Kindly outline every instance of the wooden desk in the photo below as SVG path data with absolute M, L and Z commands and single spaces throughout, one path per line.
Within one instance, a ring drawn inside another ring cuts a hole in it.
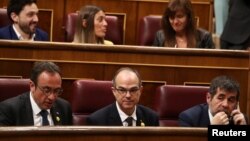
M 70 100 L 70 90 L 72 81 L 79 78 L 102 80 L 111 80 L 116 70 L 123 66 L 128 66 L 137 69 L 142 76 L 144 89 L 140 103 L 152 108 L 154 92 L 156 87 L 165 83 L 174 85 L 193 84 L 200 84 L 209 83 L 215 76 L 222 75 L 229 75 L 238 81 L 241 87 L 240 106 L 241 110 L 249 115 L 250 115 L 249 83 L 249 51 L 240 51 L 200 49 L 184 49 L 153 47 L 129 46 L 113 46 L 93 45 L 51 42 L 32 42 L 10 41 L 0 41 L 0 75 L 11 76 L 20 76 L 28 79 L 34 61 L 49 60 L 55 62 L 61 67 L 63 75 L 63 86 L 65 91 L 63 98 Z
M 141 140 L 146 141 L 168 141 L 166 140 L 173 141 L 207 141 L 207 128 L 196 128 L 166 127 L 99 127 L 77 126 L 75 127 L 71 126 L 66 127 L 0 127 L 0 135 L 1 141 L 45 141 L 43 140 L 50 141 L 137 141 Z

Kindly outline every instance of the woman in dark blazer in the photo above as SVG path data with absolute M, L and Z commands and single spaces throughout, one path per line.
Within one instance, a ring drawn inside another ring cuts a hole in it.
M 206 30 L 197 28 L 192 7 L 190 0 L 171 0 L 168 5 L 166 9 L 162 18 L 162 30 L 158 31 L 155 38 L 153 45 L 154 46 L 172 47 L 181 48 L 214 48 L 214 43 L 213 43 L 211 34 L 207 31 Z

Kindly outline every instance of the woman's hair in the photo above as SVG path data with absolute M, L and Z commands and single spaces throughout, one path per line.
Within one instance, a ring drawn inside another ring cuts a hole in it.
M 102 9 L 96 6 L 92 5 L 87 5 L 83 7 L 82 7 L 79 12 L 78 14 L 74 37 L 74 41 L 72 42 L 81 43 L 99 43 L 103 44 L 104 42 L 104 38 L 96 37 L 94 27 L 94 20 L 96 13 L 100 12 L 98 11 L 103 11 Z M 86 27 L 83 26 L 83 20 L 87 21 L 86 22 Z
M 178 11 L 182 11 L 186 14 L 187 18 L 187 24 L 185 27 L 186 34 L 187 40 L 187 46 L 190 47 L 196 47 L 196 25 L 194 17 L 194 15 L 191 2 L 189 1 L 191 0 L 171 0 L 168 5 L 168 6 L 165 10 L 164 14 L 162 18 L 162 27 L 165 37 L 165 41 L 164 46 L 172 47 L 175 46 L 176 42 L 175 36 L 176 34 L 175 30 L 173 28 L 170 23 L 169 18 L 174 17 L 177 12 Z

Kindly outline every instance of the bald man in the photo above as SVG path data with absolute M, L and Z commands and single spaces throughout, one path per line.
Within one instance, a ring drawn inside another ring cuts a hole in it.
M 141 79 L 139 73 L 135 70 L 131 68 L 125 67 L 118 70 L 115 75 L 113 79 L 113 87 L 111 88 L 114 96 L 116 100 L 113 104 L 107 106 L 91 114 L 87 119 L 87 125 L 110 126 L 159 126 L 159 119 L 157 114 L 152 110 L 144 106 L 138 104 L 141 95 L 142 89 Z

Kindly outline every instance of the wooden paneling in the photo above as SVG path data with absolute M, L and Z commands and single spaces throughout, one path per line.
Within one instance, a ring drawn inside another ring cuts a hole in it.
M 171 127 L 112 127 L 107 127 L 75 126 L 77 127 L 69 126 L 65 126 L 63 127 L 0 127 L 0 135 L 1 141 L 35 141 L 33 140 L 40 141 L 45 141 L 43 140 L 50 141 L 137 141 L 141 140 L 146 141 L 168 141 L 166 140 L 173 141 L 184 141 L 182 140 L 189 141 L 207 141 L 207 128 L 193 128 Z
M 43 22 L 39 22 L 38 25 L 39 27 L 48 33 L 49 39 L 51 41 L 53 41 L 53 10 L 51 9 L 39 9 L 39 20 Z M 44 20 L 45 19 L 47 20 Z
M 9 0 L 1 0 L 0 3 L 0 7 L 3 8 L 3 7 L 6 8 Z
M 63 27 L 64 27 L 65 5 L 65 0 L 38 0 L 37 3 L 39 9 L 52 9 L 53 11 L 53 30 L 52 28 L 53 36 L 53 41 L 64 41 L 65 31 Z M 44 19 L 46 18 L 39 17 L 39 23 L 47 22 L 50 19 Z
M 23 78 L 28 78 L 34 61 L 48 60 L 53 61 L 61 67 L 63 76 L 63 86 L 65 90 L 64 94 L 62 97 L 69 100 L 70 98 L 70 90 L 71 84 L 74 80 L 82 78 L 84 79 L 107 80 L 111 80 L 116 70 L 123 66 L 128 66 L 137 69 L 141 75 L 144 82 L 152 82 L 150 83 L 143 83 L 145 92 L 144 90 L 140 103 L 152 108 L 152 102 L 154 95 L 155 88 L 165 82 L 168 84 L 177 85 L 184 85 L 185 82 L 201 83 L 209 83 L 215 76 L 222 75 L 229 75 L 239 82 L 241 86 L 240 106 L 242 111 L 250 114 L 250 110 L 248 106 L 250 102 L 248 89 L 249 85 L 249 52 L 247 51 L 196 49 L 186 49 L 164 48 L 149 47 L 127 46 L 114 46 L 92 45 L 87 45 L 67 43 L 32 42 L 10 41 L 0 41 L 0 75 L 19 76 L 23 76 Z

